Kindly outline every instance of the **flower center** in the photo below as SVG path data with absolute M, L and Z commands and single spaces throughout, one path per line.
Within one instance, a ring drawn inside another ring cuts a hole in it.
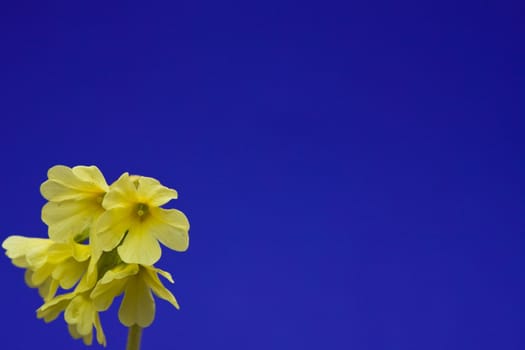
M 140 203 L 137 206 L 136 212 L 139 217 L 140 218 L 142 219 L 148 212 L 148 207 L 146 204 Z

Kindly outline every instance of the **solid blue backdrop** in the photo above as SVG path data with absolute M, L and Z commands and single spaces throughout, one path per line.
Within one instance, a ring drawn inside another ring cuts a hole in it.
M 186 253 L 165 252 L 159 266 L 172 272 L 176 283 L 170 287 L 182 306 L 180 312 L 159 300 L 156 321 L 144 332 L 143 349 L 459 349 L 525 349 L 524 210 L 524 63 L 522 5 L 517 2 L 474 3 L 449 1 L 355 2 L 261 1 L 83 2 L 3 2 L 0 18 L 1 181 L 3 198 L 0 239 L 15 234 L 44 237 L 47 229 L 39 217 L 43 199 L 38 190 L 52 164 L 97 165 L 111 182 L 124 171 L 155 177 L 178 190 L 180 199 L 170 204 L 186 213 L 191 221 L 190 248 Z M 83 349 L 83 344 L 69 337 L 63 318 L 47 325 L 34 315 L 41 302 L 36 291 L 25 286 L 22 271 L 3 258 L 0 265 L 2 277 L 2 349 Z M 113 308 L 101 317 L 108 337 L 108 349 L 124 349 L 126 333 Z

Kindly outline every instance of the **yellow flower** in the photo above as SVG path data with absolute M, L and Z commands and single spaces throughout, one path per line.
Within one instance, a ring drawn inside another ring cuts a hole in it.
M 183 213 L 175 209 L 161 208 L 170 201 L 177 198 L 177 192 L 160 184 L 155 178 L 124 174 L 109 187 L 98 167 L 92 166 L 80 166 L 70 167 L 58 165 L 48 170 L 48 180 L 41 185 L 41 193 L 48 201 L 42 209 L 42 220 L 47 224 L 49 239 L 11 236 L 4 240 L 2 246 L 14 265 L 26 269 L 25 280 L 30 287 L 38 289 L 45 303 L 37 310 L 37 317 L 47 322 L 54 321 L 62 312 L 72 338 L 83 340 L 86 345 L 91 345 L 96 331 L 96 338 L 99 344 L 106 345 L 106 338 L 101 325 L 99 313 L 108 309 L 118 295 L 123 295 L 119 311 L 119 320 L 126 326 L 148 327 L 153 322 L 155 315 L 155 304 L 154 295 L 169 302 L 178 309 L 179 305 L 171 292 L 161 282 L 159 275 L 174 283 L 170 274 L 153 266 L 161 257 L 161 244 L 175 251 L 185 251 L 189 244 L 189 222 Z M 57 295 L 59 288 L 70 291 Z
M 161 253 L 159 242 L 171 249 L 178 251 L 184 251 L 188 248 L 189 240 L 188 234 L 189 222 L 183 213 L 175 209 L 164 209 L 159 207 L 172 200 L 177 198 L 177 192 L 161 185 L 158 181 L 150 177 L 134 176 L 124 173 L 110 188 L 105 196 L 102 204 L 106 211 L 100 216 L 95 229 L 93 243 L 96 249 L 109 251 L 118 246 L 118 253 L 124 262 L 145 265 L 152 265 L 160 259 Z
M 49 239 L 34 238 L 30 238 L 19 236 L 10 236 L 2 243 L 2 247 L 6 250 L 6 254 L 12 261 L 15 266 L 27 269 L 25 276 L 26 283 L 31 287 L 35 288 L 39 288 L 39 292 L 44 300 L 50 300 L 56 293 L 58 286 L 64 289 L 70 289 L 78 282 L 86 270 L 88 265 L 88 260 L 90 256 L 90 247 L 86 245 L 78 244 L 74 242 L 64 243 L 55 242 Z
M 103 197 L 108 190 L 108 186 L 100 170 L 95 166 L 76 166 L 72 168 L 61 165 L 57 165 L 48 170 L 48 180 L 43 183 L 40 189 L 43 197 L 50 201 L 42 208 L 42 219 L 48 226 L 49 237 L 55 241 L 66 242 L 75 239 L 80 242 L 88 237 L 90 227 L 104 211 L 101 205 Z
M 143 266 L 135 264 L 122 264 L 110 270 L 100 279 L 90 295 L 97 310 L 102 311 L 107 310 L 117 296 L 124 293 L 124 297 L 119 310 L 119 318 L 122 324 L 128 327 L 135 325 L 142 327 L 146 327 L 152 324 L 155 314 L 155 303 L 153 297 L 152 292 L 159 297 L 171 303 L 175 308 L 179 309 L 179 306 L 175 298 L 169 290 L 165 288 L 158 276 L 160 274 L 173 284 L 173 279 L 169 273 L 151 266 Z
M 64 312 L 64 318 L 68 325 L 68 329 L 72 337 L 76 339 L 82 338 L 86 345 L 91 345 L 93 336 L 93 326 L 96 330 L 96 334 L 97 342 L 102 345 L 106 346 L 106 339 L 101 324 L 98 311 L 95 308 L 92 300 L 89 296 L 90 290 L 85 282 L 85 277 L 79 284 L 74 292 L 69 293 L 58 296 L 48 301 L 37 310 L 37 317 L 48 323 L 56 319 L 60 313 Z

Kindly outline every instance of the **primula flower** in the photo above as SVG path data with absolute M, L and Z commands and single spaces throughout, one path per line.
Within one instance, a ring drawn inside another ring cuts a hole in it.
M 164 209 L 159 207 L 172 200 L 177 198 L 177 192 L 160 184 L 160 182 L 150 177 L 134 176 L 124 173 L 110 188 L 103 200 L 102 205 L 106 210 L 99 218 L 95 229 L 93 243 L 96 249 L 109 251 L 118 246 L 118 253 L 124 262 L 145 265 L 152 265 L 160 259 L 161 253 L 159 242 L 171 249 L 178 251 L 184 251 L 188 248 L 189 240 L 188 234 L 189 222 L 183 213 L 175 209 Z
M 26 269 L 25 280 L 29 286 L 38 289 L 45 303 L 37 310 L 37 317 L 47 322 L 54 321 L 62 312 L 72 338 L 83 340 L 86 345 L 92 345 L 95 330 L 98 343 L 106 346 L 106 339 L 100 321 L 99 313 L 108 309 L 116 297 L 123 294 L 118 315 L 121 323 L 130 328 L 127 349 L 138 349 L 141 329 L 152 324 L 155 316 L 155 304 L 154 295 L 169 302 L 178 309 L 179 305 L 171 292 L 162 284 L 159 275 L 174 283 L 170 274 L 153 266 L 161 256 L 161 243 L 174 251 L 184 251 L 188 248 L 189 240 L 188 236 L 189 222 L 183 213 L 175 209 L 165 209 L 160 207 L 177 197 L 177 192 L 160 184 L 160 182 L 150 177 L 134 176 L 125 173 L 109 187 L 98 167 L 92 166 L 82 166 L 68 167 L 59 164 L 48 170 L 48 179 L 40 187 L 41 193 L 48 201 L 42 209 L 42 220 L 47 224 L 49 239 L 14 236 L 9 237 L 1 244 L 14 265 Z M 66 294 L 56 295 L 60 287 Z
M 86 270 L 88 265 L 88 260 L 90 256 L 90 247 L 82 244 L 78 244 L 74 242 L 64 243 L 55 242 L 49 239 L 34 238 L 30 238 L 19 236 L 10 236 L 2 243 L 2 247 L 6 250 L 6 254 L 12 261 L 15 266 L 27 269 L 25 276 L 26 283 L 31 287 L 35 288 L 39 288 L 39 292 L 44 300 L 50 300 L 56 293 L 58 286 L 64 289 L 70 289 L 78 282 Z
M 48 323 L 56 319 L 60 313 L 64 312 L 64 318 L 68 325 L 68 329 L 72 337 L 76 339 L 82 338 L 86 345 L 91 345 L 93 337 L 93 326 L 96 330 L 96 338 L 98 343 L 105 346 L 106 340 L 102 327 L 98 311 L 96 310 L 92 300 L 89 296 L 91 291 L 86 283 L 85 277 L 79 284 L 74 292 L 69 293 L 58 296 L 48 301 L 37 310 L 37 317 Z
M 100 279 L 90 295 L 97 310 L 102 311 L 107 310 L 117 296 L 124 293 L 124 297 L 119 310 L 119 318 L 122 324 L 129 327 L 136 325 L 144 328 L 150 325 L 153 321 L 155 314 L 155 304 L 152 292 L 160 298 L 170 302 L 175 308 L 179 309 L 179 306 L 175 298 L 169 290 L 165 288 L 158 276 L 160 274 L 173 284 L 173 279 L 169 273 L 160 269 L 149 266 L 142 266 L 135 264 L 121 264 L 107 272 L 102 279 Z
M 43 183 L 40 188 L 42 196 L 49 201 L 42 209 L 42 219 L 48 226 L 49 237 L 55 241 L 66 242 L 75 239 L 80 242 L 88 237 L 90 227 L 104 211 L 101 205 L 104 196 L 108 189 L 107 183 L 99 169 L 95 166 L 76 166 L 72 168 L 61 165 L 57 165 L 48 170 L 48 180 Z

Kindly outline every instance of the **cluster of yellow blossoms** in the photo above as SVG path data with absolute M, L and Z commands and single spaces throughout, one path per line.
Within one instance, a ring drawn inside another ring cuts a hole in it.
M 45 303 L 37 310 L 37 317 L 49 322 L 56 319 L 62 311 L 71 336 L 77 339 L 82 338 L 86 346 L 92 343 L 94 326 L 98 343 L 106 346 L 106 339 L 100 323 L 99 313 L 108 309 L 116 296 L 124 294 L 119 311 L 119 320 L 126 326 L 148 327 L 154 320 L 155 304 L 152 293 L 179 308 L 177 301 L 170 291 L 162 284 L 159 274 L 172 283 L 172 276 L 167 272 L 153 266 L 161 257 L 160 243 L 174 251 L 186 251 L 189 243 L 188 233 L 189 223 L 185 215 L 176 209 L 165 209 L 160 207 L 177 197 L 177 192 L 160 184 L 156 179 L 124 173 L 110 186 L 96 166 L 77 166 L 72 168 L 57 165 L 48 170 L 48 180 L 41 185 L 41 193 L 48 201 L 42 209 L 42 220 L 47 224 L 49 239 L 10 236 L 1 244 L 14 265 L 26 269 L 25 280 L 30 287 L 37 288 Z M 57 294 L 59 288 L 69 292 Z

